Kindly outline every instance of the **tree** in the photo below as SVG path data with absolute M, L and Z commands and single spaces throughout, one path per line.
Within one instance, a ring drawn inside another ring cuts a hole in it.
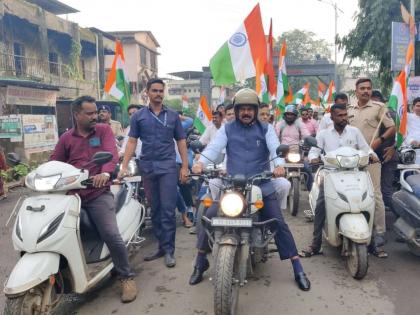
M 331 53 L 327 42 L 323 39 L 317 39 L 315 33 L 308 31 L 295 29 L 287 32 L 285 32 L 275 40 L 275 45 L 279 50 L 284 40 L 287 42 L 287 61 L 291 61 L 294 63 L 304 63 L 302 62 L 310 63 L 322 59 L 330 61 Z M 292 87 L 294 93 L 300 89 L 308 80 L 311 84 L 311 88 L 310 93 L 313 100 L 317 97 L 317 89 L 318 79 L 315 77 L 289 77 L 289 82 Z
M 367 57 L 371 58 L 370 62 L 374 62 L 378 64 L 378 76 L 381 87 L 385 92 L 389 90 L 393 80 L 393 76 L 391 72 L 391 21 L 402 22 L 399 0 L 383 0 L 379 1 L 359 0 L 359 11 L 355 18 L 357 22 L 356 27 L 347 35 L 342 38 L 337 38 L 337 42 L 341 48 L 345 48 L 345 56 L 352 60 L 357 59 L 365 61 Z M 409 9 L 410 0 L 402 0 L 401 2 Z M 416 0 L 416 7 L 420 6 L 420 0 Z M 418 68 L 419 58 L 416 58 L 416 68 Z

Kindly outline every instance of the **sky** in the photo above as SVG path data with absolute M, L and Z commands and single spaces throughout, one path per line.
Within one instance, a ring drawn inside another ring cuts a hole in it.
M 192 70 L 199 71 L 204 66 L 208 66 L 210 59 L 238 28 L 249 13 L 258 2 L 254 0 L 116 0 L 59 0 L 81 12 L 67 15 L 69 20 L 79 23 L 83 27 L 96 27 L 104 31 L 123 31 L 140 30 L 151 31 L 160 44 L 158 61 L 159 75 L 164 76 L 172 72 Z M 334 10 L 333 5 L 336 1 L 339 11 L 337 27 L 339 36 L 347 35 L 355 26 L 354 16 L 358 9 L 357 0 L 260 0 L 260 5 L 265 33 L 268 34 L 270 18 L 273 18 L 273 36 L 277 37 L 287 30 L 299 29 L 314 32 L 318 38 L 326 39 L 331 45 L 331 57 L 334 58 Z M 343 52 L 339 52 L 338 62 L 342 62 Z

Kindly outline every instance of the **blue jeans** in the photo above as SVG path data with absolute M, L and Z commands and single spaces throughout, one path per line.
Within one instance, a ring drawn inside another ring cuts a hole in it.
M 304 163 L 303 171 L 307 176 L 307 184 L 306 182 L 307 190 L 309 191 L 311 190 L 313 182 L 313 179 L 312 168 L 308 161 L 305 160 Z

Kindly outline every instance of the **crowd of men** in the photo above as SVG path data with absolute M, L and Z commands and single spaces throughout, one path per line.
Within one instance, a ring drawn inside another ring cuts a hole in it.
M 385 259 L 388 255 L 385 249 L 385 207 L 392 209 L 392 178 L 398 159 L 394 144 L 396 130 L 393 115 L 388 109 L 380 92 L 372 90 L 372 80 L 363 77 L 355 83 L 356 100 L 351 105 L 346 94 L 338 92 L 333 104 L 323 116 L 319 117 L 319 107 L 287 105 L 280 121 L 275 121 L 269 105 L 261 103 L 255 92 L 249 89 L 241 89 L 229 105 L 219 105 L 212 113 L 212 123 L 200 137 L 200 141 L 207 146 L 202 156 L 195 156 L 187 148 L 186 131 L 192 127 L 192 119 L 163 105 L 165 83 L 159 79 L 151 79 L 147 84 L 148 105 L 142 108 L 132 105 L 128 108 L 131 123 L 124 132 L 120 123 L 112 120 L 110 108 L 105 105 L 97 108 L 93 97 L 83 96 L 74 101 L 72 107 L 75 126 L 61 136 L 52 158 L 78 166 L 90 160 L 89 148 L 99 148 L 114 153 L 114 160 L 104 168 L 93 168 L 89 170 L 94 178 L 94 188 L 81 193 L 82 205 L 89 213 L 108 247 L 121 282 L 123 303 L 136 299 L 137 291 L 133 270 L 129 264 L 126 250 L 116 225 L 114 204 L 107 183 L 118 159 L 122 159 L 119 177 L 126 176 L 129 161 L 134 155 L 138 160 L 147 199 L 151 207 L 153 231 L 158 242 L 156 251 L 145 257 L 145 261 L 152 261 L 163 257 L 165 265 L 169 268 L 175 267 L 176 207 L 181 212 L 184 225 L 195 232 L 193 216 L 189 215 L 196 206 L 187 180 L 190 171 L 199 172 L 210 162 L 203 156 L 216 158 L 223 153 L 228 175 L 239 173 L 251 175 L 265 168 L 260 164 L 276 154 L 275 150 L 281 142 L 295 148 L 306 136 L 316 136 L 318 142 L 327 152 L 343 144 L 370 151 L 373 162 L 367 167 L 373 183 L 375 194 L 374 236 L 370 250 L 372 254 Z M 305 291 L 310 290 L 310 282 L 298 257 L 309 257 L 322 253 L 322 227 L 325 215 L 325 207 L 321 196 L 317 203 L 313 239 L 308 247 L 298 252 L 293 237 L 282 215 L 286 207 L 290 184 L 284 177 L 285 171 L 280 161 L 274 159 L 271 168 L 276 178 L 262 188 L 264 199 L 264 216 L 278 218 L 275 242 L 281 259 L 290 259 L 298 287 Z M 189 283 L 195 285 L 202 281 L 204 272 L 210 267 L 206 257 L 208 241 L 204 231 L 198 231 L 197 256 Z M 413 113 L 409 113 L 407 143 L 416 146 L 420 146 L 420 98 L 413 101 Z M 310 190 L 313 182 L 311 164 L 319 162 L 319 156 L 312 151 L 304 161 L 304 171 L 308 174 L 307 189 Z M 206 216 L 214 215 L 216 209 L 208 208 Z M 121 141 L 118 151 L 115 143 Z

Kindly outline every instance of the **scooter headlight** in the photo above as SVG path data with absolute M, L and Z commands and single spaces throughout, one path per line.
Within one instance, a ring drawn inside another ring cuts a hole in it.
M 349 169 L 358 167 L 359 161 L 359 155 L 349 156 L 345 156 L 337 155 L 337 160 L 340 166 L 340 167 Z
M 58 189 L 63 187 L 67 185 L 69 185 L 75 182 L 76 182 L 79 177 L 79 175 L 74 175 L 76 176 L 71 176 L 63 178 L 60 178 L 56 184 L 55 183 L 55 188 Z
M 35 175 L 34 182 L 34 184 L 35 190 L 40 191 L 49 191 L 54 189 L 56 184 L 57 184 L 61 177 L 60 173 L 59 175 L 55 175 L 46 177 L 42 177 L 38 175 Z
M 63 218 L 65 213 L 64 212 L 59 215 L 42 229 L 38 238 L 37 243 L 39 243 L 41 242 L 53 234 L 57 229 L 61 222 Z
M 227 216 L 231 217 L 235 217 L 237 216 L 243 211 L 244 207 L 244 202 L 243 198 L 239 195 L 235 193 L 228 193 L 223 196 L 220 203 L 222 212 Z
M 287 160 L 292 163 L 296 163 L 300 161 L 301 159 L 301 157 L 299 153 L 288 153 L 287 156 Z

